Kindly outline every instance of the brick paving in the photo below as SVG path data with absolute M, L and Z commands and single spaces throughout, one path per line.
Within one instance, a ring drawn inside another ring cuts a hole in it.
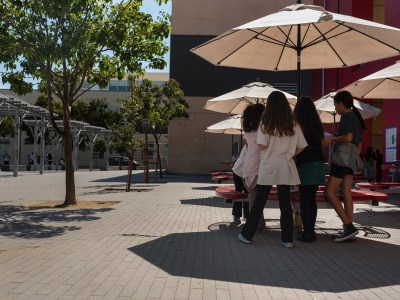
M 265 213 L 271 232 L 257 232 L 252 245 L 245 245 L 236 240 L 241 226 L 231 224 L 231 205 L 214 196 L 215 184 L 209 176 L 188 176 L 166 175 L 162 182 L 140 183 L 141 175 L 135 173 L 134 188 L 152 191 L 112 193 L 105 188 L 124 188 L 126 171 L 79 171 L 75 174 L 78 201 L 121 201 L 109 208 L 93 209 L 44 209 L 27 210 L 22 207 L 40 201 L 63 200 L 65 174 L 54 172 L 41 175 L 23 172 L 16 178 L 5 172 L 0 173 L 0 299 L 252 299 L 400 299 L 400 194 L 391 194 L 388 202 L 375 207 L 364 204 L 355 204 L 355 222 L 361 231 L 357 240 L 340 244 L 333 243 L 329 235 L 340 228 L 340 221 L 331 208 L 320 208 L 318 214 L 317 243 L 307 244 L 295 241 L 294 249 L 285 249 L 280 244 L 279 211 L 275 202 L 268 202 Z

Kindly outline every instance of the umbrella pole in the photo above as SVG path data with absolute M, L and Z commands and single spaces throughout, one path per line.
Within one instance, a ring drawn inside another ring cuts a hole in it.
M 297 26 L 297 100 L 299 100 L 301 95 L 301 26 L 299 23 Z M 301 1 L 297 1 L 297 4 L 301 4 Z

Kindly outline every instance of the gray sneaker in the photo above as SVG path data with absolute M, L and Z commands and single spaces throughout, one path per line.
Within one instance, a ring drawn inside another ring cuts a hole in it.
M 359 232 L 355 226 L 351 223 L 352 224 L 345 225 L 343 226 L 344 230 L 342 232 L 338 237 L 334 238 L 334 242 L 342 242 L 351 239 L 355 238 L 355 237 Z

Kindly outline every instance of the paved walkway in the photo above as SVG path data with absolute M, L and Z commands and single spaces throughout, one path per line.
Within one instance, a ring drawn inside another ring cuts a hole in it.
M 355 221 L 361 229 L 360 237 L 353 241 L 340 244 L 333 243 L 329 235 L 340 228 L 340 221 L 331 208 L 320 209 L 318 216 L 318 241 L 311 244 L 296 242 L 294 249 L 285 249 L 280 244 L 279 213 L 275 203 L 267 203 L 265 214 L 272 232 L 258 232 L 252 245 L 242 244 L 236 239 L 241 227 L 231 225 L 230 206 L 214 196 L 215 185 L 208 177 L 166 176 L 162 183 L 135 184 L 135 188 L 153 190 L 138 192 L 110 192 L 105 188 L 124 188 L 125 171 L 95 172 L 80 171 L 75 174 L 78 200 L 103 201 L 121 201 L 110 208 L 96 209 L 53 209 L 23 210 L 22 206 L 37 201 L 62 200 L 64 196 L 64 173 L 31 174 L 22 172 L 16 179 L 6 173 L 0 173 L 0 299 L 247 299 L 400 299 L 400 207 L 400 195 L 391 195 L 391 200 L 378 208 L 362 204 L 356 205 Z

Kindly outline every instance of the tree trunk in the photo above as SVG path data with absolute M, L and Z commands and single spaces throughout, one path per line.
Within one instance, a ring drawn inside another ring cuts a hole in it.
M 148 155 L 148 134 L 145 130 L 145 137 L 144 154 L 144 183 L 149 183 L 149 172 Z
M 66 190 L 65 199 L 64 205 L 76 205 L 77 203 L 75 187 L 74 173 L 73 156 L 72 154 L 73 150 L 73 143 L 71 129 L 69 120 L 64 117 L 64 133 L 65 139 L 64 143 L 65 165 L 66 186 Z M 63 115 L 66 116 L 66 114 Z
M 133 165 L 134 150 L 130 150 L 129 154 L 128 167 L 128 172 L 127 181 L 126 192 L 129 192 L 131 188 L 132 171 Z
M 156 142 L 157 152 L 157 160 L 160 171 L 160 178 L 163 178 L 163 175 L 162 166 L 160 152 L 159 140 L 157 138 Z

